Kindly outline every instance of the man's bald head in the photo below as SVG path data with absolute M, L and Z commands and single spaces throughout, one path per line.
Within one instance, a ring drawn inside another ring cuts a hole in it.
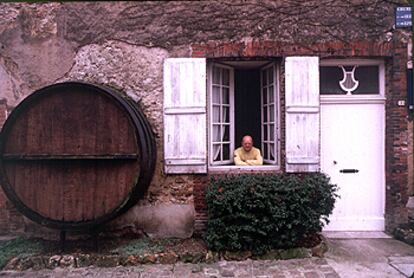
M 242 146 L 245 151 L 248 152 L 252 149 L 253 145 L 253 140 L 251 136 L 249 135 L 245 135 L 242 140 Z

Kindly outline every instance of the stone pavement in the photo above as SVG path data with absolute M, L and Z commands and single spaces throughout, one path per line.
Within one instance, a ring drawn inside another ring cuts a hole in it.
M 113 277 L 138 277 L 142 278 L 175 277 L 214 277 L 218 278 L 223 277 L 300 278 L 333 278 L 337 277 L 346 278 L 400 278 L 411 277 L 414 271 L 414 247 L 394 239 L 384 234 L 377 236 L 371 236 L 374 234 L 352 234 L 338 237 L 328 237 L 329 251 L 325 254 L 325 258 L 312 258 L 285 260 L 258 260 L 232 261 L 221 261 L 211 264 L 191 264 L 179 263 L 166 265 L 158 264 L 141 265 L 136 267 L 124 267 L 102 268 L 95 267 L 79 268 L 58 268 L 51 270 L 29 271 L 20 272 L 10 271 L 0 271 L 0 277 Z
M 388 239 L 328 239 L 329 251 L 325 255 L 326 260 L 330 266 L 334 268 L 336 272 L 340 274 L 340 277 L 347 278 L 361 277 L 366 278 L 400 278 L 411 277 L 414 271 L 414 248 L 402 242 L 390 238 Z
M 338 236 L 325 234 L 328 240 L 329 251 L 325 254 L 325 258 L 329 265 L 333 267 L 340 277 L 347 278 L 361 277 L 362 278 L 400 278 L 411 277 L 414 271 L 414 247 L 394 239 L 387 235 L 382 233 L 377 233 L 367 232 L 365 233 L 355 233 L 343 234 Z
M 243 277 L 247 278 L 254 277 L 268 278 L 266 277 L 285 278 L 338 278 L 340 277 L 328 263 L 325 259 L 312 258 L 306 259 L 296 259 L 279 261 L 269 260 L 248 260 L 239 262 L 235 261 L 222 261 L 212 264 L 190 264 L 178 263 L 174 265 L 144 265 L 136 267 L 126 267 L 104 268 L 91 267 L 83 268 L 57 268 L 53 270 L 29 271 L 20 272 L 10 271 L 6 271 L 0 272 L 0 277 L 102 277 L 131 277 L 148 278 L 175 277 L 179 278 L 190 277 L 199 278 L 210 277 Z

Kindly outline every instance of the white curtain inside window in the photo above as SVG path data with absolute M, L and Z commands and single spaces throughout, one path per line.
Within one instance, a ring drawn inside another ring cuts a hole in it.
M 275 156 L 275 151 L 274 144 L 270 144 L 270 151 L 271 157 L 269 158 L 273 160 Z
M 227 109 L 228 111 L 227 107 L 222 107 L 222 114 L 221 123 L 228 123 L 226 122 L 227 116 Z
M 219 145 L 213 145 L 214 154 L 213 156 L 213 160 L 216 161 L 218 160 L 220 154 L 221 148 L 221 144 Z

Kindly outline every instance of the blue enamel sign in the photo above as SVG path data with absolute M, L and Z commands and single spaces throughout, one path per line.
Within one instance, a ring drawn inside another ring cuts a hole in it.
M 411 7 L 397 7 L 396 10 L 395 18 L 395 22 L 396 28 L 411 27 L 412 25 L 412 18 Z

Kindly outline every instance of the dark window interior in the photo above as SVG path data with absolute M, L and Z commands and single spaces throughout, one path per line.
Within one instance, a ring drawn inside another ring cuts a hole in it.
M 379 66 L 357 66 L 355 70 L 355 74 L 354 76 L 355 80 L 359 81 L 359 85 L 356 90 L 351 93 L 354 94 L 379 94 Z M 321 66 L 320 69 L 320 94 L 345 94 L 347 93 L 340 88 L 339 82 L 343 79 L 344 75 L 342 69 L 337 66 Z M 353 67 L 346 67 L 347 70 L 351 70 Z
M 346 94 L 346 92 L 342 90 L 339 84 L 343 77 L 343 72 L 341 68 L 336 66 L 325 66 L 320 68 L 320 93 L 323 94 Z
M 379 92 L 379 70 L 378 66 L 360 66 L 362 67 L 357 67 L 355 71 L 355 79 L 360 81 L 359 86 L 353 93 L 354 94 L 378 94 Z
M 235 148 L 239 147 L 243 136 L 247 134 L 251 135 L 254 141 L 254 147 L 261 149 L 261 109 L 260 86 L 260 69 L 235 69 L 235 86 Z

